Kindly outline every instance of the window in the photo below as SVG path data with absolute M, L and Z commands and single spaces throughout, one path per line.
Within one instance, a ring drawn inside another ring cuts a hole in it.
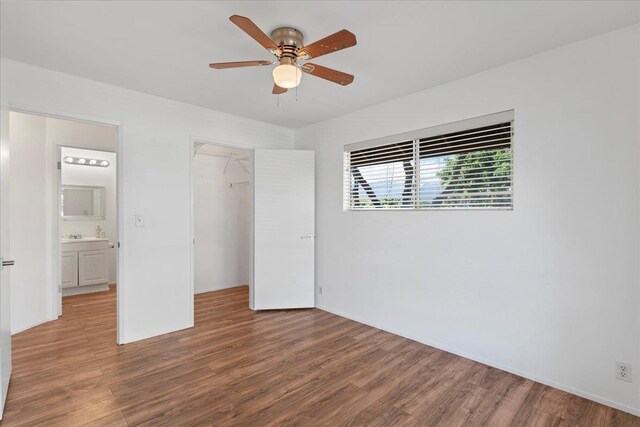
M 344 209 L 349 210 L 404 209 L 512 209 L 512 156 L 513 112 L 509 111 L 432 128 L 379 140 L 345 146 Z

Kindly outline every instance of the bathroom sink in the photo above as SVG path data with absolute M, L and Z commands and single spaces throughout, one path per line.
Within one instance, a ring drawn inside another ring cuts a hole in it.
M 88 237 L 78 238 L 62 238 L 61 241 L 63 243 L 77 243 L 88 242 L 103 241 L 107 241 L 110 239 L 106 238 Z

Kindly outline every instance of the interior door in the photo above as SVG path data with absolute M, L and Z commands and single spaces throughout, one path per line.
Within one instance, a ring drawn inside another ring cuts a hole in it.
M 250 305 L 253 310 L 303 308 L 314 307 L 314 219 L 315 155 L 314 151 L 294 150 L 265 150 L 254 150 L 252 183 L 253 195 L 253 266 Z
M 11 371 L 11 330 L 9 269 L 13 262 L 10 258 L 9 245 L 9 130 L 9 111 L 3 108 L 0 112 L 0 418 L 1 420 L 7 395 Z

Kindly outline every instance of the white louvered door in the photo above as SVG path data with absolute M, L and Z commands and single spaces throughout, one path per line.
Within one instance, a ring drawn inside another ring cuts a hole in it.
M 250 305 L 254 310 L 301 308 L 314 307 L 314 244 L 315 240 L 314 217 L 315 156 L 313 151 L 293 150 L 265 150 L 254 150 L 252 183 L 253 195 L 253 268 Z

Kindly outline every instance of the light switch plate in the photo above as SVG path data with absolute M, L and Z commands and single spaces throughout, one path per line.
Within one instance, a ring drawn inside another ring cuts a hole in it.
M 135 217 L 135 226 L 138 227 L 144 227 L 144 215 L 142 214 L 136 214 Z

